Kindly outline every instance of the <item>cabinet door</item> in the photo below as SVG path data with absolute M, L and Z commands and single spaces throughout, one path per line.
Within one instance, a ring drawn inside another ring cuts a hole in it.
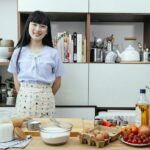
M 63 75 L 62 80 L 61 87 L 56 95 L 56 105 L 88 105 L 88 64 L 64 64 L 65 72 L 64 77 Z
M 59 118 L 80 118 L 88 120 L 94 120 L 95 114 L 95 107 L 56 107 L 56 111 L 54 115 L 54 117 Z
M 41 10 L 47 12 L 86 12 L 84 13 L 88 12 L 88 0 L 37 0 L 39 1 L 35 0 L 18 0 L 18 11 L 21 12 L 31 12 L 37 10 Z
M 88 0 L 90 1 L 89 6 L 89 12 L 102 13 L 150 13 L 149 5 L 150 7 L 150 1 L 148 0 Z
M 150 74 L 149 64 L 90 64 L 89 67 L 89 104 L 92 105 L 96 105 L 102 107 L 135 107 L 135 105 L 139 97 L 139 92 L 140 88 L 145 88 L 145 86 L 150 84 L 149 80 Z M 147 90 L 147 94 L 149 94 L 150 92 L 148 91 Z

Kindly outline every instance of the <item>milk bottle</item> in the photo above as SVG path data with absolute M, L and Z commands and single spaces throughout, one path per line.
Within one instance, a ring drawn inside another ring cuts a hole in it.
M 0 110 L 0 142 L 7 142 L 13 140 L 14 137 L 13 132 L 13 128 L 14 130 L 13 125 L 10 118 L 8 113 L 6 112 L 1 112 Z

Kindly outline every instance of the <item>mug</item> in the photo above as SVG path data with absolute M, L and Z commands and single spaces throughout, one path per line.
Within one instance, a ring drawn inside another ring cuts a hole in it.
M 14 105 L 15 103 L 15 97 L 7 97 L 6 101 L 6 105 Z

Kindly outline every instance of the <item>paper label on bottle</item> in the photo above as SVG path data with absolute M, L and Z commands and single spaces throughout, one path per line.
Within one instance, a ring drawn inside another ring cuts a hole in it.
M 138 128 L 139 127 L 141 126 L 141 111 L 139 107 L 137 105 L 135 112 L 136 110 L 135 123 Z

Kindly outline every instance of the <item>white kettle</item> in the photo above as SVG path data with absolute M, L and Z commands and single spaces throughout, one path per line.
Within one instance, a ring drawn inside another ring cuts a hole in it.
M 131 45 L 129 45 L 121 54 L 117 49 L 117 53 L 118 55 L 121 59 L 121 61 L 140 61 L 140 59 L 139 52 L 135 50 L 133 46 Z

